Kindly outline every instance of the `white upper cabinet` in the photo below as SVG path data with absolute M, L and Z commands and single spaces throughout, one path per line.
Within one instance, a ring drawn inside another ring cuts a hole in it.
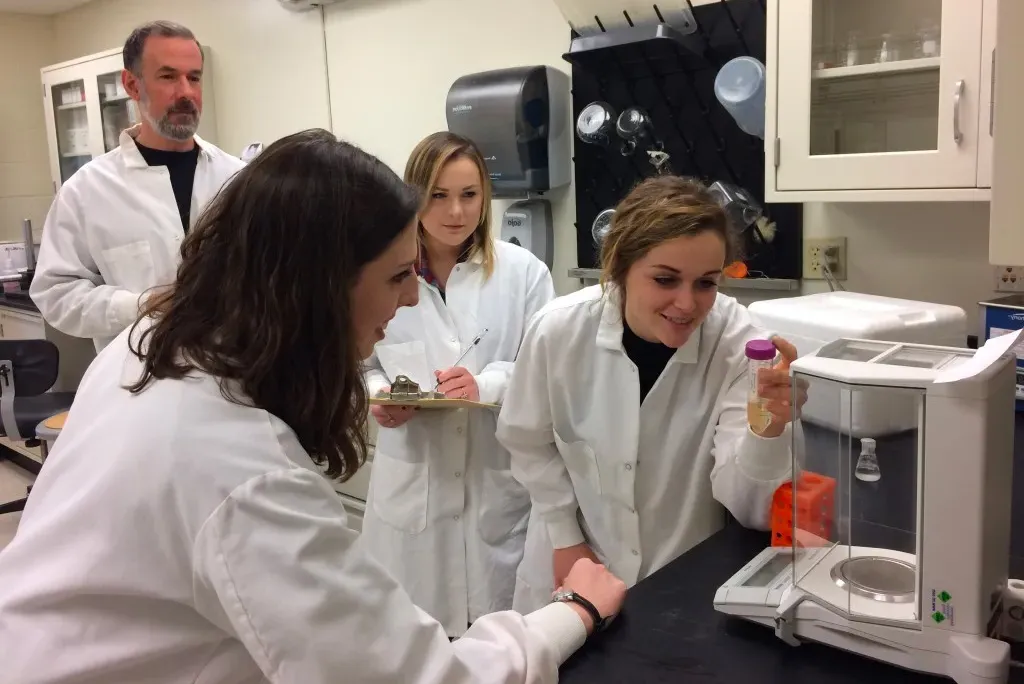
M 991 181 L 991 112 L 996 6 L 995 0 L 770 0 L 768 4 L 768 90 L 766 106 L 766 198 L 770 201 L 988 200 Z

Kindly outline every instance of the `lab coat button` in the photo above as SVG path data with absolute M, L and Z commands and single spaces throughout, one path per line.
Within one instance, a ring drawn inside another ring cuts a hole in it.
M 462 477 L 461 476 L 461 472 L 460 471 L 456 471 L 455 473 L 455 477 L 458 478 Z
M 460 516 L 459 515 L 455 515 L 454 518 L 455 521 L 459 521 L 460 520 Z
M 632 555 L 637 556 L 639 556 L 639 551 L 634 549 L 633 551 L 632 549 Z
M 632 466 L 633 467 L 631 463 L 626 463 L 625 465 L 625 469 L 628 471 L 632 470 Z
M 458 434 L 462 434 L 463 433 L 463 429 L 461 426 L 457 428 L 457 432 Z

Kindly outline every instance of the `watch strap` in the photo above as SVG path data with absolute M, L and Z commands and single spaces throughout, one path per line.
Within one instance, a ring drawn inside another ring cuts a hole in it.
M 590 615 L 594 623 L 594 631 L 595 633 L 604 629 L 607 622 L 607 618 L 601 616 L 600 613 L 594 604 L 579 594 L 573 591 L 569 591 L 560 594 L 556 600 L 571 602 L 578 604 Z

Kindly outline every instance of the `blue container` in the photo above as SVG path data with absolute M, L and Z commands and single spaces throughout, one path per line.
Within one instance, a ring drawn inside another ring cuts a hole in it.
M 980 302 L 982 327 L 979 345 L 992 338 L 1024 328 L 1024 295 L 1016 294 Z M 1024 350 L 1016 349 L 1017 356 L 1016 407 L 1017 412 L 1024 411 L 1024 361 L 1022 357 Z

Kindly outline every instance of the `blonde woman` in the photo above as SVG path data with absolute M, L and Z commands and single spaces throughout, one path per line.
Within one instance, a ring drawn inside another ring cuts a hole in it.
M 512 477 L 508 452 L 495 440 L 497 410 L 484 408 L 432 411 L 374 406 L 371 413 L 379 426 L 362 537 L 367 548 L 400 582 L 416 603 L 445 626 L 449 638 L 460 637 L 472 622 L 486 613 L 511 608 L 517 566 L 521 560 L 530 505 L 529 493 Z M 491 190 L 484 160 L 473 142 L 444 131 L 426 138 L 414 149 L 406 167 L 405 181 L 420 190 L 425 198 L 419 214 L 420 259 L 417 268 L 419 305 L 399 310 L 368 361 L 367 384 L 371 395 L 386 389 L 399 374 L 448 396 L 500 405 L 529 319 L 555 296 L 548 268 L 526 249 L 493 239 L 491 223 Z
M 797 357 L 794 347 L 780 338 L 772 339 L 780 353 L 779 366 L 760 378 L 774 421 L 757 435 L 748 428 L 746 413 L 747 380 L 746 341 L 769 336 L 752 325 L 746 308 L 718 291 L 725 267 L 735 256 L 735 241 L 726 217 L 701 184 L 682 178 L 666 176 L 645 180 L 619 204 L 602 249 L 602 284 L 556 300 L 534 319 L 525 338 L 499 422 L 498 438 L 512 453 L 513 472 L 531 493 L 534 506 L 515 598 L 516 610 L 545 604 L 578 558 L 602 559 L 630 587 L 721 528 L 726 508 L 745 526 L 767 529 L 769 503 L 776 488 L 791 477 L 791 395 L 787 364 Z

